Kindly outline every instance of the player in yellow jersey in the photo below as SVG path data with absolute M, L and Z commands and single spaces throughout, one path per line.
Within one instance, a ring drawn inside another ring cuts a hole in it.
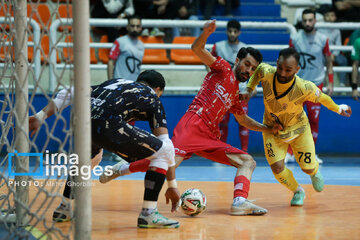
M 294 177 L 292 171 L 286 167 L 284 160 L 289 144 L 294 151 L 294 155 L 301 168 L 306 174 L 310 175 L 314 189 L 319 192 L 323 190 L 324 184 L 324 180 L 319 170 L 319 164 L 316 159 L 314 142 L 312 136 L 308 118 L 303 108 L 303 102 L 308 101 L 316 103 L 320 103 L 330 110 L 348 118 L 351 114 L 351 108 L 347 105 L 337 105 L 329 96 L 325 94 L 312 82 L 302 79 L 295 75 L 299 70 L 299 55 L 294 48 L 287 48 L 280 51 L 276 68 L 264 63 L 259 65 L 257 69 L 250 79 L 247 88 L 247 94 L 243 94 L 242 97 L 245 101 L 257 85 L 261 82 L 263 91 L 265 110 L 263 124 L 271 126 L 277 123 L 281 124 L 283 128 L 277 136 L 270 133 L 263 133 L 264 147 L 266 157 L 276 179 L 283 185 L 295 193 L 291 201 L 291 206 L 302 206 L 305 198 L 305 194 L 304 190 L 298 183 Z

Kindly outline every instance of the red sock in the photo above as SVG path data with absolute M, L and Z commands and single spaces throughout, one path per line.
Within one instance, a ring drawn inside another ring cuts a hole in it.
M 250 181 L 244 176 L 243 175 L 235 177 L 234 182 L 234 198 L 237 197 L 243 197 L 247 199 L 250 186 Z
M 146 159 L 141 159 L 143 160 L 134 161 L 136 162 L 131 162 L 129 168 L 130 172 L 134 173 L 135 172 L 146 172 L 148 169 L 149 163 L 150 165 L 150 160 Z
M 293 152 L 291 146 L 289 145 L 287 152 L 292 155 L 293 155 Z

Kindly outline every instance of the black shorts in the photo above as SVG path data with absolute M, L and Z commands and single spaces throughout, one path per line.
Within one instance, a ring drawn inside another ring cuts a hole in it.
M 162 141 L 152 134 L 144 130 L 134 126 L 132 126 L 126 122 L 122 121 L 114 121 L 114 122 L 92 119 L 92 158 L 98 153 L 102 147 L 103 148 L 114 153 L 118 155 L 129 162 L 137 161 L 138 160 L 143 159 L 152 155 L 159 150 L 162 146 Z

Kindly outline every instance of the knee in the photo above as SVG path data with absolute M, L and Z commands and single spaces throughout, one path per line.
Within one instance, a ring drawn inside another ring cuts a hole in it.
M 256 168 L 256 162 L 253 158 L 253 157 L 247 154 L 248 155 L 244 155 L 247 157 L 244 157 L 243 162 L 244 162 L 244 166 L 248 168 L 253 170 L 254 169 Z
M 302 171 L 309 175 L 313 173 L 315 169 L 316 168 L 312 169 L 302 169 Z
M 284 170 L 285 166 L 284 161 L 279 161 L 271 165 L 271 169 L 274 174 L 278 174 L 282 172 Z

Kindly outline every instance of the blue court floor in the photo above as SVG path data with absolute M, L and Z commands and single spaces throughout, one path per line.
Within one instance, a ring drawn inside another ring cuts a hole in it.
M 216 163 L 211 161 L 197 156 L 191 158 L 182 162 L 176 171 L 176 176 L 178 181 L 226 181 L 233 182 L 236 171 L 236 168 Z M 320 156 L 324 163 L 320 165 L 320 169 L 325 179 L 325 184 L 338 185 L 343 185 L 360 186 L 360 157 L 340 157 Z M 251 182 L 270 183 L 277 183 L 265 158 L 266 157 L 258 157 L 254 157 L 257 163 L 257 166 L 253 174 Z M 290 163 L 287 165 L 293 172 L 295 177 L 300 184 L 311 184 L 310 178 L 307 174 L 303 173 L 297 163 Z M 118 179 L 135 180 L 140 180 L 144 179 L 144 173 L 134 173 L 134 174 L 118 178 Z M 108 161 L 104 160 L 100 165 L 112 164 L 110 165 L 116 164 L 112 161 Z

